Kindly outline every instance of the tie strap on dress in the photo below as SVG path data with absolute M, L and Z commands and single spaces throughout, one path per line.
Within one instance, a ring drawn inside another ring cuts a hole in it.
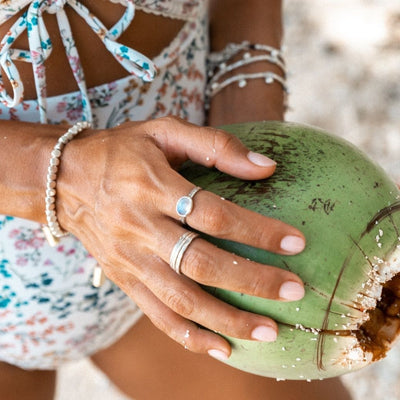
M 56 15 L 61 36 L 70 66 L 82 97 L 82 120 L 92 122 L 92 115 L 84 73 L 64 5 L 69 5 L 89 26 L 99 38 L 106 48 L 114 57 L 129 73 L 145 82 L 151 82 L 156 74 L 156 67 L 150 59 L 141 53 L 116 41 L 134 19 L 135 7 L 133 0 L 124 0 L 126 9 L 122 16 L 116 24 L 108 30 L 100 20 L 95 16 L 78 0 L 35 0 L 13 25 L 0 43 L 0 65 L 11 84 L 13 91 L 13 96 L 7 93 L 4 87 L 3 78 L 0 71 L 0 100 L 8 107 L 15 107 L 23 101 L 24 93 L 24 87 L 17 67 L 13 61 L 22 61 L 32 63 L 41 123 L 47 123 L 47 92 L 45 62 L 52 52 L 52 42 L 42 17 L 45 12 Z M 14 49 L 12 46 L 16 39 L 27 30 L 29 45 L 29 50 Z

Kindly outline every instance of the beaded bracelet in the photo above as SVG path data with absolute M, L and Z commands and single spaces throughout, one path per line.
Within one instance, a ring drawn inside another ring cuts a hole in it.
M 47 172 L 46 185 L 45 210 L 47 222 L 47 226 L 43 225 L 43 231 L 50 245 L 54 246 L 58 243 L 58 239 L 68 234 L 62 230 L 58 222 L 56 211 L 56 203 L 55 205 L 56 195 L 57 175 L 59 167 L 61 154 L 64 147 L 70 141 L 79 133 L 86 129 L 91 127 L 90 123 L 86 121 L 81 121 L 72 126 L 68 131 L 59 138 L 51 153 L 51 156 Z
M 238 88 L 244 88 L 247 84 L 247 80 L 258 79 L 264 79 L 266 84 L 271 84 L 275 81 L 279 82 L 282 86 L 285 93 L 288 93 L 288 90 L 285 79 L 278 75 L 274 73 L 270 72 L 262 72 L 256 73 L 240 74 L 233 76 L 221 82 L 214 82 L 210 88 L 207 94 L 211 97 L 215 96 L 219 92 L 229 85 L 233 83 L 238 82 Z
M 287 95 L 289 92 L 286 82 L 286 68 L 282 51 L 271 46 L 262 44 L 253 44 L 247 41 L 239 43 L 230 43 L 221 51 L 212 53 L 208 56 L 207 65 L 208 72 L 207 73 L 209 79 L 207 84 L 205 94 L 206 94 L 205 109 L 209 109 L 211 98 L 230 84 L 238 82 L 238 88 L 244 88 L 247 84 L 247 80 L 259 79 L 263 79 L 266 84 L 270 84 L 276 81 L 282 85 L 285 96 L 285 109 L 287 104 Z M 266 61 L 279 67 L 282 72 L 282 76 L 270 71 L 254 73 L 245 73 L 234 75 L 224 79 L 224 75 L 242 67 L 262 61 Z M 241 59 L 228 64 L 228 62 L 242 51 L 246 51 Z M 252 56 L 249 50 L 265 52 L 266 54 Z
M 212 70 L 219 66 L 223 63 L 228 61 L 238 54 L 243 51 L 247 51 L 251 50 L 256 51 L 262 51 L 268 53 L 273 57 L 278 59 L 282 62 L 284 62 L 284 58 L 282 50 L 273 47 L 268 45 L 263 44 L 251 43 L 248 41 L 244 41 L 240 43 L 228 43 L 224 49 L 220 51 L 210 53 L 207 58 L 208 68 Z
M 284 63 L 278 58 L 266 55 L 252 56 L 248 53 L 245 53 L 242 59 L 233 63 L 228 65 L 225 63 L 220 63 L 218 72 L 214 73 L 209 70 L 209 77 L 215 81 L 219 79 L 222 75 L 232 71 L 243 66 L 263 61 L 267 61 L 278 66 L 282 71 L 285 77 L 286 75 L 286 67 Z

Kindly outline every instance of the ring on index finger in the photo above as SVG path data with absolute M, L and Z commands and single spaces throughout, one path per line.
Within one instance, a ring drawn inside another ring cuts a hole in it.
M 183 196 L 177 201 L 176 206 L 176 211 L 180 218 L 180 221 L 184 224 L 186 224 L 186 217 L 192 212 L 193 208 L 193 198 L 201 189 L 201 188 L 197 186 L 192 189 L 188 195 L 184 196 Z
M 169 263 L 171 267 L 177 274 L 181 274 L 180 268 L 182 259 L 185 252 L 189 246 L 192 241 L 199 235 L 191 231 L 187 231 L 178 240 L 175 245 L 171 253 L 170 258 L 170 263 Z

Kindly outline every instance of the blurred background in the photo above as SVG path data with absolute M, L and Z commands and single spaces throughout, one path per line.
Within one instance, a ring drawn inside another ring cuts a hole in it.
M 396 181 L 400 183 L 400 0 L 284 0 L 286 33 L 285 40 L 288 67 L 290 72 L 289 85 L 291 89 L 290 106 L 286 119 L 318 126 L 347 139 L 362 149 L 381 165 Z M 355 400 L 400 400 L 400 343 L 386 359 L 359 372 L 344 376 L 343 380 L 352 392 Z M 57 400 L 126 400 L 99 371 L 94 368 L 88 359 L 64 366 L 59 374 Z
M 288 68 L 292 71 L 289 86 L 291 90 L 290 103 L 291 109 L 287 114 L 287 120 L 302 122 L 321 127 L 348 140 L 366 152 L 400 184 L 400 0 L 285 0 L 286 39 Z M 400 342 L 397 347 L 391 351 L 386 359 L 359 372 L 343 376 L 343 380 L 353 394 L 355 400 L 400 400 Z

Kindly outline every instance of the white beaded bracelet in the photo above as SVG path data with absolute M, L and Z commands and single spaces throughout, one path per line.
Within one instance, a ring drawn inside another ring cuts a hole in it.
M 55 246 L 58 242 L 57 238 L 64 237 L 67 233 L 62 230 L 58 222 L 56 211 L 56 206 L 55 202 L 56 198 L 56 184 L 58 169 L 59 169 L 60 159 L 64 146 L 69 142 L 79 133 L 86 129 L 91 127 L 90 123 L 86 121 L 81 121 L 72 126 L 68 131 L 59 138 L 51 153 L 51 156 L 47 173 L 46 184 L 45 210 L 47 222 L 47 226 L 43 226 L 43 231 L 50 245 Z

